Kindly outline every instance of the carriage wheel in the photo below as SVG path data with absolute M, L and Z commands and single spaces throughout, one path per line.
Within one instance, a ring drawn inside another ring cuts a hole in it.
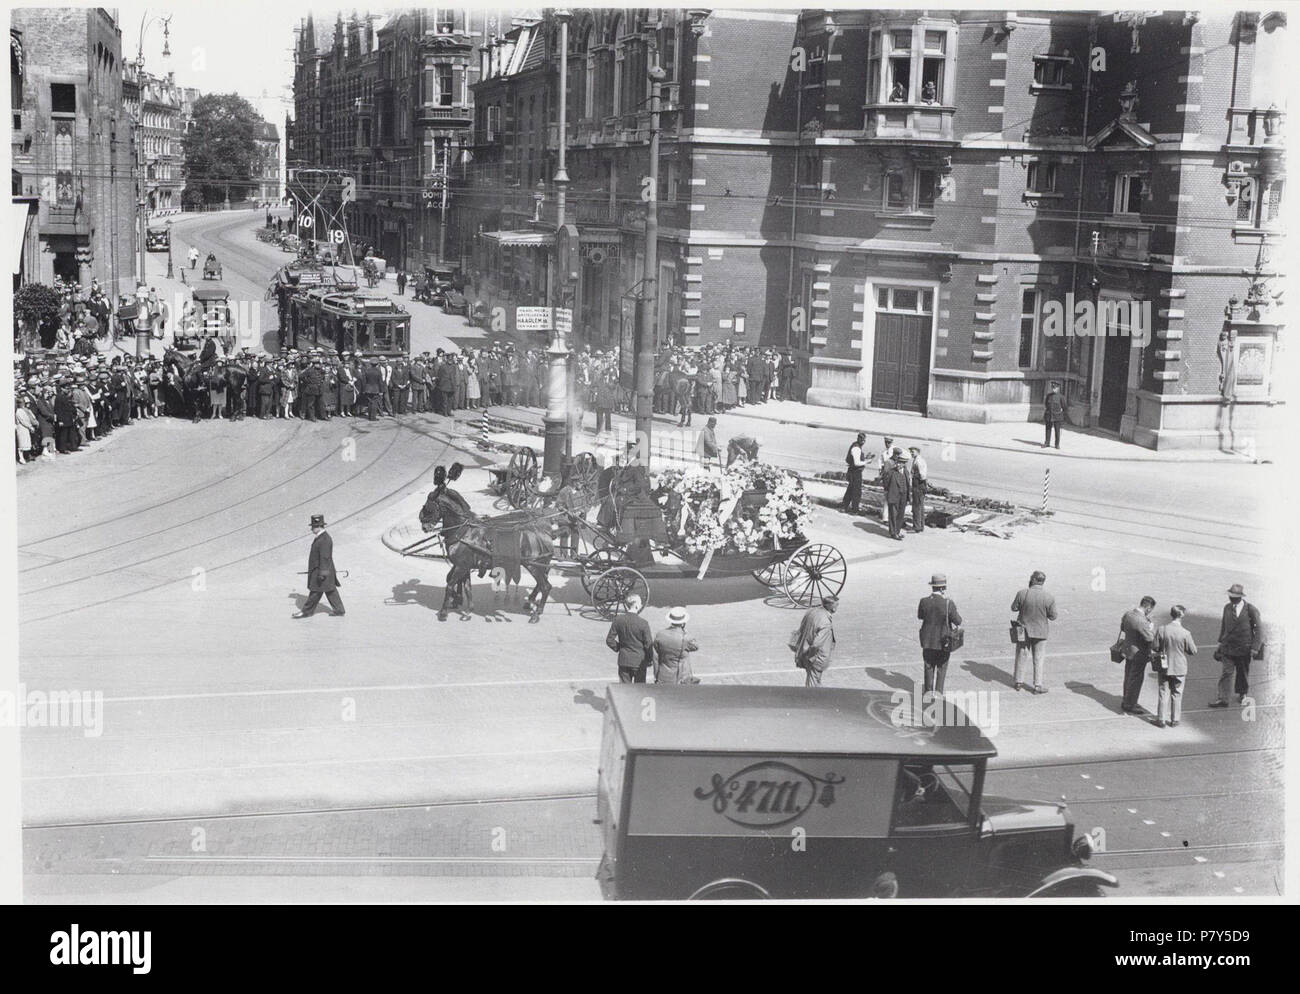
M 539 507 L 541 503 L 537 488 L 539 474 L 536 454 L 530 449 L 521 449 L 512 455 L 507 472 L 506 496 L 512 506 L 518 509 Z
M 628 611 L 624 601 L 629 595 L 635 593 L 640 596 L 642 609 L 649 603 L 649 588 L 645 577 L 636 569 L 625 566 L 616 566 L 602 574 L 595 580 L 591 592 L 591 603 L 603 618 L 610 620 Z
M 614 567 L 627 565 L 630 561 L 625 551 L 617 546 L 598 549 L 582 557 L 580 563 L 582 571 L 581 580 L 584 590 L 589 596 L 592 592 L 594 584 L 600 576 Z
M 762 567 L 751 572 L 752 576 L 760 583 L 771 590 L 782 590 L 785 582 L 785 563 L 780 560 L 775 560 Z
M 835 547 L 827 544 L 809 544 L 801 547 L 786 561 L 784 569 L 784 586 L 787 597 L 796 605 L 807 607 L 820 602 L 823 597 L 839 594 L 845 583 L 847 568 L 843 555 Z
M 583 452 L 574 458 L 571 480 L 574 487 L 582 496 L 585 503 L 589 505 L 595 502 L 597 485 L 599 474 L 599 467 L 593 454 L 589 452 Z

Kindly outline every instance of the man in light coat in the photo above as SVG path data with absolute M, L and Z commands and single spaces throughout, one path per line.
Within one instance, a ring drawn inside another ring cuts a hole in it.
M 1031 575 L 1028 586 L 1017 593 L 1011 606 L 1015 621 L 1021 628 L 1021 641 L 1017 642 L 1014 671 L 1014 686 L 1017 691 L 1024 689 L 1026 671 L 1032 659 L 1032 693 L 1043 694 L 1048 692 L 1043 684 L 1045 663 L 1045 643 L 1049 634 L 1049 622 L 1058 619 L 1054 597 L 1045 590 L 1045 573 L 1035 570 Z
M 654 665 L 655 683 L 674 684 L 698 684 L 699 680 L 693 675 L 689 654 L 698 650 L 698 643 L 686 634 L 685 627 L 690 615 L 681 607 L 675 607 L 668 614 L 669 627 L 656 635 L 653 644 L 655 660 Z
M 1123 638 L 1124 672 L 1121 709 L 1124 713 L 1138 715 L 1146 713 L 1139 703 L 1142 684 L 1156 634 L 1155 627 L 1149 618 L 1157 602 L 1149 596 L 1143 596 L 1138 607 L 1126 611 L 1121 620 L 1121 631 Z
M 1155 723 L 1157 727 L 1176 727 L 1180 723 L 1183 686 L 1188 670 L 1188 656 L 1196 654 L 1197 648 L 1191 636 L 1180 623 L 1187 610 L 1181 605 L 1175 605 L 1170 610 L 1170 621 L 1156 631 L 1155 646 L 1162 655 L 1162 663 L 1157 672 L 1159 681 L 1157 716 Z
M 1216 699 L 1208 706 L 1216 708 L 1227 707 L 1229 690 L 1234 689 L 1237 696 L 1237 704 L 1242 704 L 1248 692 L 1249 665 L 1252 658 L 1263 658 L 1263 634 L 1260 614 L 1257 608 L 1245 601 L 1243 585 L 1235 584 L 1228 589 L 1229 603 L 1224 607 L 1215 658 L 1223 664 Z
M 952 627 L 962 625 L 962 618 L 956 606 L 946 595 L 946 576 L 942 574 L 933 574 L 930 583 L 932 590 L 931 595 L 920 600 L 917 611 L 917 618 L 922 622 L 919 635 L 924 665 L 924 693 L 943 693 L 947 665 L 950 657 L 950 649 L 946 647 L 945 638 L 950 634 Z
M 822 598 L 821 605 L 810 608 L 803 617 L 790 647 L 795 654 L 796 666 L 806 671 L 806 687 L 821 687 L 823 674 L 830 665 L 835 642 L 832 617 L 837 608 L 838 598 L 832 594 Z

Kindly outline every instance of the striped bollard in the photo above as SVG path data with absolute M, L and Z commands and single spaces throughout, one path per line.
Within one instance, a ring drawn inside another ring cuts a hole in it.
M 1050 487 L 1050 468 L 1046 468 L 1044 472 L 1041 506 L 1040 507 L 1040 513 L 1046 513 L 1048 508 L 1048 502 Z

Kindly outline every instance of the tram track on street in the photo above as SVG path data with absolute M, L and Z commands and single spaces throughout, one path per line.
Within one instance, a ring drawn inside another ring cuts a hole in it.
M 319 498 L 348 484 L 365 472 L 364 468 L 347 479 L 323 491 L 265 518 L 195 544 L 166 552 L 135 563 L 42 588 L 41 592 L 113 573 L 179 554 L 269 521 L 294 508 L 317 502 Z M 190 579 L 188 575 L 171 578 L 152 585 L 33 618 L 22 619 L 24 624 L 35 624 L 157 590 Z M 452 444 L 449 440 L 442 450 L 413 477 L 371 502 L 338 518 L 338 524 L 371 510 L 395 497 L 429 474 Z M 286 541 L 208 568 L 209 573 L 237 565 L 300 542 L 297 536 Z M 367 466 L 373 466 L 391 450 L 403 433 L 396 431 L 382 455 Z
M 304 425 L 300 422 L 287 438 L 277 440 L 261 457 L 243 466 L 235 472 L 215 479 L 211 482 L 162 501 L 126 512 L 115 517 L 84 525 L 17 546 L 20 551 L 30 551 L 43 544 L 98 528 L 119 525 L 124 521 L 142 514 L 150 513 L 197 496 L 238 478 L 280 453 L 302 430 Z M 55 562 L 19 570 L 19 573 L 28 573 L 49 566 L 78 559 L 95 552 L 89 552 L 61 558 Z M 336 454 L 332 452 L 303 472 L 308 472 Z M 119 543 L 96 551 L 106 551 L 126 543 Z M 276 485 L 281 486 L 294 480 L 296 476 Z M 256 497 L 268 491 L 261 491 Z

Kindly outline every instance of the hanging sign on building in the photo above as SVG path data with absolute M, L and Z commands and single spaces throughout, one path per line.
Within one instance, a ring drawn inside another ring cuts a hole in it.
M 571 334 L 572 330 L 572 309 L 568 308 L 555 308 L 554 325 L 556 331 L 566 336 Z
M 548 331 L 552 329 L 552 312 L 550 307 L 528 306 L 516 306 L 515 326 L 518 331 Z

